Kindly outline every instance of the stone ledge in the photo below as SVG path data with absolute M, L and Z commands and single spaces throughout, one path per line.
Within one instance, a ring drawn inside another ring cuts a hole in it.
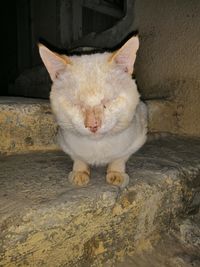
M 87 187 L 75 188 L 67 182 L 67 175 L 71 167 L 72 163 L 66 155 L 61 152 L 41 152 L 19 155 L 1 156 L 0 181 L 0 210 L 1 214 L 0 221 L 1 228 L 0 235 L 0 266 L 32 266 L 36 267 L 45 266 L 51 267 L 64 266 L 97 266 L 112 266 L 111 263 L 132 252 L 148 248 L 159 236 L 161 231 L 166 231 L 188 207 L 192 209 L 192 201 L 200 186 L 200 139 L 194 139 L 169 137 L 147 143 L 144 147 L 129 160 L 127 168 L 131 178 L 129 187 L 121 192 L 116 187 L 107 185 L 104 178 L 104 168 L 93 168 L 91 182 Z M 195 200 L 195 206 L 200 204 Z
M 32 99 L 20 97 L 1 97 L 0 102 L 0 141 L 1 139 L 0 147 L 0 153 L 19 153 L 29 151 L 48 150 L 52 150 L 59 149 L 55 143 L 55 137 L 57 129 L 51 110 L 48 100 L 36 99 Z

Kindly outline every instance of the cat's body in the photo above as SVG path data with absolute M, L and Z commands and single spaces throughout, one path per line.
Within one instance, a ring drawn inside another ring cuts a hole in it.
M 77 158 L 91 165 L 104 165 L 122 157 L 129 158 L 129 156 L 135 152 L 145 143 L 146 139 L 146 107 L 144 103 L 140 102 L 137 107 L 133 120 L 130 124 L 129 127 L 120 132 L 116 134 L 109 134 L 105 136 L 97 138 L 91 138 L 87 136 L 83 136 L 77 135 L 61 128 L 59 129 L 58 136 L 58 142 L 64 151 L 71 156 L 72 160 Z
M 131 77 L 132 72 L 137 50 L 139 46 L 138 37 L 132 37 L 121 49 L 114 53 L 107 53 L 67 57 L 58 55 L 53 53 L 44 46 L 40 46 L 40 53 L 53 82 L 50 96 L 52 109 L 60 127 L 58 137 L 58 141 L 63 150 L 70 155 L 74 162 L 73 170 L 69 176 L 70 181 L 79 185 L 83 185 L 88 183 L 90 174 L 89 165 L 97 165 L 108 164 L 108 169 L 106 178 L 109 183 L 125 187 L 128 183 L 129 177 L 125 172 L 125 164 L 131 154 L 138 150 L 144 143 L 146 139 L 147 118 L 146 105 L 140 101 L 139 96 L 135 82 Z

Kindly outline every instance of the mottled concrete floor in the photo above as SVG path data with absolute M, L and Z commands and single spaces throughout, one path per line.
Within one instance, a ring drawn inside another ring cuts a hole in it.
M 171 255 L 172 260 L 181 262 L 185 250 L 194 254 L 198 263 L 199 255 L 195 254 L 199 246 L 199 239 L 194 240 L 194 236 L 198 237 L 199 231 L 195 225 L 196 215 L 200 202 L 200 139 L 169 137 L 160 140 L 152 141 L 146 144 L 139 152 L 132 156 L 127 165 L 127 170 L 131 178 L 128 188 L 122 191 L 115 187 L 105 184 L 105 168 L 93 168 L 91 181 L 87 187 L 77 188 L 69 184 L 67 175 L 71 168 L 72 162 L 64 153 L 57 151 L 5 156 L 0 156 L 0 260 L 0 266 L 38 266 L 59 267 L 63 266 L 84 267 L 117 266 L 114 262 L 120 260 L 125 254 L 136 255 L 128 259 L 124 266 L 150 267 L 165 266 L 160 260 L 169 259 L 168 255 Z M 197 265 L 182 265 L 178 263 L 173 265 L 166 262 L 166 266 L 188 267 Z M 171 236 L 167 237 L 169 230 L 179 236 L 177 239 Z M 151 250 L 159 239 L 158 246 L 155 250 Z M 172 255 L 177 249 L 183 252 Z M 186 252 L 184 262 L 189 257 Z M 161 244 L 163 232 L 165 236 Z
M 167 234 L 163 233 L 161 240 L 157 244 L 147 251 L 139 253 L 135 253 L 132 257 L 127 257 L 120 263 L 114 265 L 112 266 L 119 267 L 200 267 L 200 211 L 195 215 L 191 215 L 179 222 L 176 229 L 171 230 Z

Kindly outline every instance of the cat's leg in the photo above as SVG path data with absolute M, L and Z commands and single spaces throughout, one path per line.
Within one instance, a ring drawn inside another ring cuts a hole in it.
M 118 186 L 122 188 L 126 187 L 128 185 L 129 181 L 129 177 L 127 173 L 125 172 L 125 168 L 126 162 L 128 159 L 128 157 L 124 158 L 121 158 L 114 161 L 110 163 L 109 164 L 107 170 L 106 181 L 110 184 Z
M 89 181 L 90 177 L 90 169 L 88 165 L 84 162 L 80 160 L 75 159 L 73 165 L 73 169 L 69 174 L 68 178 L 70 182 L 76 185 L 81 186 L 87 185 Z

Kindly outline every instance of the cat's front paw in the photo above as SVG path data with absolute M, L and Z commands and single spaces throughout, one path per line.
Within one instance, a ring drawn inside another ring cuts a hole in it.
M 68 178 L 71 183 L 78 186 L 84 186 L 88 184 L 89 182 L 89 180 L 90 178 L 88 173 L 83 171 L 84 172 L 79 171 L 75 172 L 77 171 L 71 171 L 69 174 Z
M 123 188 L 127 186 L 129 182 L 129 178 L 128 174 L 124 172 L 111 171 L 107 173 L 106 177 L 106 181 L 110 184 L 115 185 L 121 188 Z

